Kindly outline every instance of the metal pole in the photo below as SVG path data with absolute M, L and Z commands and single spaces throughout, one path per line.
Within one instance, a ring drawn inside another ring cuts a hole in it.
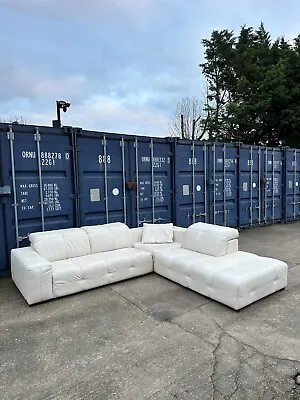
M 294 199 L 293 204 L 293 212 L 294 220 L 296 217 L 296 187 L 297 169 L 297 153 L 295 148 L 294 153 L 294 182 L 293 195 Z
M 214 224 L 216 224 L 216 147 L 214 142 L 212 149 L 213 153 L 213 209 L 214 217 L 213 215 Z
M 251 145 L 250 148 L 250 224 L 253 225 L 253 149 Z
M 104 136 L 102 141 L 103 145 L 104 164 L 104 176 L 105 194 L 105 206 L 106 218 L 106 222 L 107 224 L 109 220 L 108 209 L 108 184 L 107 179 L 108 181 L 107 170 L 107 153 L 106 136 Z
M 16 182 L 15 167 L 14 158 L 14 134 L 11 126 L 10 125 L 8 134 L 8 138 L 10 145 L 11 166 L 12 174 L 13 194 L 13 196 L 14 202 L 12 206 L 14 207 L 15 230 L 16 238 L 16 243 L 17 249 L 19 246 L 19 239 L 20 241 L 19 235 L 18 214 L 18 205 L 17 201 Z
M 196 206 L 195 205 L 195 164 L 194 166 L 195 160 L 195 146 L 193 141 L 192 145 L 192 149 L 191 147 L 192 153 L 192 194 L 193 212 L 193 223 L 195 223 Z
M 150 149 L 151 167 L 151 182 L 152 192 L 151 196 L 152 200 L 152 223 L 155 223 L 155 192 L 154 183 L 155 185 L 154 176 L 154 154 L 153 143 L 153 139 L 151 139 L 150 144 Z
M 203 148 L 204 155 L 203 159 L 204 165 L 204 206 L 205 218 L 205 222 L 207 222 L 207 152 L 207 148 L 206 143 L 204 143 Z
M 227 219 L 226 200 L 226 144 L 224 144 L 223 147 L 223 204 L 224 220 L 223 225 L 226 226 L 227 224 Z
M 140 225 L 140 221 L 139 202 L 139 173 L 138 154 L 138 142 L 136 137 L 135 140 L 135 144 L 134 142 L 135 152 L 136 171 L 136 191 L 137 189 L 136 196 L 136 204 L 137 220 L 137 224 L 138 228 Z
M 274 223 L 275 217 L 275 197 L 274 199 L 275 193 L 275 155 L 274 150 L 273 148 L 272 155 L 272 220 Z
M 265 170 L 266 180 L 264 190 L 265 208 L 265 212 L 264 221 L 266 224 L 267 220 L 267 191 L 268 177 L 267 179 L 268 173 L 268 163 L 267 165 L 268 151 L 266 147 L 265 152 Z
M 123 136 L 120 143 L 121 148 L 122 160 L 122 171 L 123 189 L 123 202 L 124 220 L 125 225 L 127 222 L 127 218 L 126 199 L 126 184 L 125 165 L 125 144 Z
M 184 117 L 182 113 L 181 115 L 181 137 L 183 140 L 184 136 Z
M 60 102 L 58 101 L 56 101 L 57 111 L 57 120 L 59 124 L 59 127 L 61 127 L 61 115 L 60 106 Z
M 258 208 L 259 214 L 259 225 L 261 222 L 261 179 L 261 150 L 259 147 L 258 152 L 258 170 L 259 168 L 258 175 L 258 204 L 259 210 Z
M 42 231 L 45 231 L 45 227 L 44 208 L 43 189 L 42 175 L 41 160 L 40 141 L 40 136 L 39 129 L 35 128 L 36 133 L 35 134 L 35 139 L 37 147 L 38 170 L 39 180 L 39 187 L 40 203 L 41 215 L 42 227 Z

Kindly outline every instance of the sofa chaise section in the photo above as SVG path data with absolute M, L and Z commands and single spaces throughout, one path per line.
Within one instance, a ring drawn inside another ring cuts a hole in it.
M 183 238 L 182 248 L 156 252 L 154 259 L 154 271 L 159 274 L 190 289 L 227 305 L 236 310 L 244 307 L 257 300 L 284 288 L 287 283 L 287 275 L 288 267 L 286 263 L 274 259 L 258 256 L 254 254 L 238 251 L 238 231 L 234 229 L 197 223 L 188 228 Z

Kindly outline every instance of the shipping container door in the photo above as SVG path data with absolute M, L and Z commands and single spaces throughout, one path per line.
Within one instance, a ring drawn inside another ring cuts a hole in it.
M 263 184 L 263 198 L 261 203 L 263 207 L 262 214 L 263 215 L 264 223 L 272 223 L 277 222 L 282 220 L 283 203 L 282 198 L 282 176 L 283 172 L 282 151 L 278 149 L 270 149 L 266 148 L 262 151 L 264 171 Z
M 80 220 L 81 226 L 88 225 L 95 225 L 116 222 L 130 223 L 131 218 L 127 195 L 126 182 L 129 177 L 128 148 L 128 142 L 120 135 L 106 134 L 86 131 L 82 131 L 81 135 L 77 135 L 77 157 L 78 181 L 80 194 L 79 198 Z
M 264 218 L 263 205 L 263 201 L 262 197 L 264 188 L 262 179 L 264 171 L 262 151 L 264 150 L 257 146 L 250 146 L 244 145 L 239 148 L 239 223 L 239 227 L 249 227 L 257 225 L 263 222 Z
M 180 142 L 175 144 L 175 166 L 174 170 L 175 180 L 175 217 L 176 225 L 183 227 L 187 227 L 196 222 L 208 222 L 209 216 L 207 210 L 207 146 L 205 143 L 191 142 Z
M 236 227 L 238 226 L 238 196 L 237 187 L 238 165 L 238 147 L 234 144 L 229 144 L 215 143 L 210 146 L 209 158 L 210 190 L 210 196 L 209 200 L 210 204 L 210 223 L 223 226 Z
M 285 192 L 284 200 L 285 205 L 284 210 L 284 217 L 286 221 L 291 221 L 296 220 L 300 218 L 300 151 L 295 149 L 286 149 L 285 152 L 285 175 L 284 184 Z
M 6 221 L 8 249 L 28 245 L 28 234 L 38 231 L 60 229 L 73 227 L 75 223 L 75 215 L 74 202 L 75 196 L 74 189 L 71 136 L 62 129 L 47 128 L 43 127 L 37 128 L 30 126 L 12 126 L 7 133 L 1 131 L 1 164 L 4 184 L 11 187 L 11 195 L 8 202 L 4 203 Z
M 131 183 L 133 182 L 131 193 L 132 226 L 141 226 L 144 222 L 153 223 L 168 223 L 173 222 L 172 207 L 172 190 L 173 186 L 171 142 L 165 139 L 141 138 L 137 138 L 130 142 Z

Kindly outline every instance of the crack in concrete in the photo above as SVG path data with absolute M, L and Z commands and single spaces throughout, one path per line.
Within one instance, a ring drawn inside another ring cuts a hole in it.
M 223 398 L 232 399 L 233 397 L 241 387 L 241 381 L 240 383 L 242 367 L 244 363 L 248 364 L 246 360 L 242 364 L 241 359 L 241 353 L 243 348 L 248 348 L 263 358 L 263 374 L 267 379 L 268 375 L 268 370 L 270 367 L 267 363 L 267 358 L 284 362 L 289 362 L 294 364 L 300 361 L 288 358 L 284 358 L 265 353 L 259 350 L 252 345 L 245 342 L 237 338 L 232 334 L 213 318 L 211 319 L 222 332 L 219 336 L 216 344 L 214 344 L 202 337 L 178 324 L 173 319 L 165 321 L 160 321 L 133 301 L 129 299 L 109 286 L 109 287 L 115 294 L 119 296 L 126 302 L 137 308 L 156 323 L 159 324 L 169 324 L 175 326 L 184 332 L 200 340 L 213 348 L 213 358 L 212 373 L 210 377 L 213 393 L 213 400 L 218 395 Z M 232 393 L 226 396 L 219 391 L 216 384 L 218 363 L 218 357 L 217 352 L 222 346 L 222 340 L 227 337 L 230 338 L 241 346 L 240 353 L 239 367 L 235 375 L 235 387 Z M 176 382 L 174 381 L 152 394 L 146 399 L 150 399 L 164 390 L 167 390 Z M 177 318 L 185 314 L 192 312 L 197 309 L 201 310 L 202 307 L 210 303 L 208 302 L 185 312 L 174 318 Z M 277 394 L 271 389 L 272 385 L 269 379 L 266 380 L 267 386 L 263 393 L 264 394 L 271 390 L 275 395 Z M 296 382 L 292 388 L 284 393 L 287 394 L 292 394 L 293 396 L 297 393 Z M 172 393 L 168 394 L 174 398 L 176 398 Z
M 216 393 L 217 393 L 223 397 L 223 396 L 218 390 L 216 386 L 215 379 L 216 374 L 217 370 L 217 363 L 218 365 L 217 356 L 217 352 L 221 345 L 222 338 L 225 336 L 225 333 L 223 332 L 219 335 L 218 342 L 213 352 L 213 360 L 212 373 L 210 377 L 210 379 L 212 384 L 213 392 L 213 400 L 215 399 L 215 397 Z
M 113 292 L 119 296 L 126 302 L 132 305 L 136 308 L 140 310 L 142 312 L 149 318 L 153 319 L 156 323 L 160 323 L 160 321 L 159 321 L 152 316 L 152 315 L 148 313 L 138 305 L 131 300 L 124 296 L 120 293 L 115 290 L 110 286 L 107 287 Z

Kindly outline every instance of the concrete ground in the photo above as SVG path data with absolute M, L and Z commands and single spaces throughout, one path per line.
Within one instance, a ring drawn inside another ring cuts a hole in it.
M 240 249 L 281 259 L 289 264 L 289 281 L 286 289 L 261 300 L 238 312 L 153 274 L 29 307 L 25 302 L 9 278 L 0 280 L 0 399 L 67 400 L 92 399 L 156 400 L 193 399 L 300 399 L 300 389 L 295 378 L 300 368 L 300 222 L 241 231 Z

